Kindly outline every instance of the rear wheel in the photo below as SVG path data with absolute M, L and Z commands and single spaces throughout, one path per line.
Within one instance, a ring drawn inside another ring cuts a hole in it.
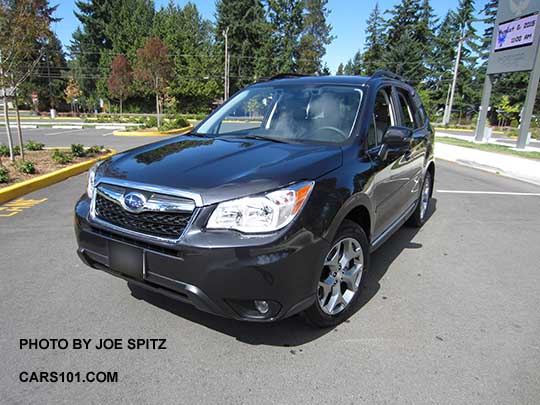
M 432 192 L 433 179 L 430 171 L 427 171 L 423 181 L 420 195 L 417 206 L 413 214 L 410 218 L 408 222 L 409 225 L 417 227 L 421 227 L 425 223 L 429 209 Z
M 362 228 L 353 221 L 345 220 L 338 231 L 331 248 L 327 255 L 321 272 L 316 294 L 317 298 L 315 303 L 305 311 L 305 315 L 309 322 L 319 327 L 327 327 L 337 325 L 349 317 L 354 309 L 354 304 L 359 297 L 362 278 L 369 265 L 369 247 L 367 238 Z

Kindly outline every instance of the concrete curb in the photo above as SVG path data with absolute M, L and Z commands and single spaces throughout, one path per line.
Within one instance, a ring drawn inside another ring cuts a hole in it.
M 540 162 L 530 159 L 484 151 L 441 143 L 435 144 L 435 158 L 444 160 L 492 173 L 526 182 L 531 184 L 540 185 Z
M 165 131 L 113 131 L 113 135 L 116 136 L 162 136 L 180 134 L 188 132 L 195 127 L 191 123 L 187 126 L 182 128 Z
M 449 128 L 441 127 L 433 127 L 434 130 L 439 131 L 446 131 L 465 132 L 470 132 L 474 133 L 475 129 L 457 128 L 447 127 Z M 491 133 L 496 134 L 504 135 L 506 133 L 502 131 L 494 131 Z
M 34 191 L 38 190 L 84 172 L 97 162 L 101 160 L 107 159 L 117 153 L 114 150 L 103 156 L 63 168 L 53 172 L 49 173 L 0 189 L 0 205 L 6 202 Z

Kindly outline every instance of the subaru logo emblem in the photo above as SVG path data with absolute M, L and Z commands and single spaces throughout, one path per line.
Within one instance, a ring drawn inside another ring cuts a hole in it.
M 143 194 L 136 192 L 130 192 L 123 197 L 123 204 L 125 208 L 129 211 L 136 212 L 141 211 L 144 206 L 146 202 L 146 198 Z

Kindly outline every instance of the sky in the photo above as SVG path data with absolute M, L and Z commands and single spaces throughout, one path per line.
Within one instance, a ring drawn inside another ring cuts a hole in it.
M 346 63 L 359 49 L 363 49 L 365 36 L 366 21 L 374 5 L 378 2 L 381 10 L 387 10 L 401 1 L 395 0 L 329 0 L 328 7 L 331 11 L 328 20 L 332 27 L 332 34 L 336 37 L 331 44 L 327 46 L 327 53 L 323 59 L 328 65 L 331 71 L 335 72 L 340 63 Z M 63 20 L 56 23 L 54 28 L 65 49 L 69 44 L 73 33 L 78 25 L 78 21 L 73 12 L 76 8 L 74 0 L 63 0 L 58 3 L 58 7 L 55 15 Z M 457 7 L 459 0 L 432 0 L 431 3 L 436 15 L 442 18 L 449 10 Z M 205 18 L 214 21 L 215 0 L 192 0 Z M 483 6 L 487 0 L 476 0 L 477 13 Z M 166 4 L 169 0 L 155 0 L 157 9 Z M 176 4 L 184 5 L 188 0 L 175 0 Z M 52 0 L 50 4 L 56 4 Z

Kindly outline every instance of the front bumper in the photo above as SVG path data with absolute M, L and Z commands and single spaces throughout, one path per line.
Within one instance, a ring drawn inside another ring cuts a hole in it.
M 237 234 L 228 241 L 224 233 L 197 232 L 191 240 L 189 236 L 174 245 L 164 246 L 93 223 L 89 219 L 89 200 L 83 196 L 75 208 L 75 228 L 80 258 L 88 265 L 124 279 L 139 286 L 193 305 L 203 311 L 228 318 L 255 321 L 271 321 L 285 318 L 301 311 L 313 303 L 324 258 L 329 247 L 326 241 L 299 225 L 292 227 L 285 232 L 272 238 L 251 238 L 239 240 Z M 135 256 L 142 258 L 142 273 L 132 275 L 129 270 L 116 268 L 111 256 L 111 246 L 124 248 Z M 264 300 L 271 303 L 269 314 L 263 315 L 253 310 L 253 300 Z

